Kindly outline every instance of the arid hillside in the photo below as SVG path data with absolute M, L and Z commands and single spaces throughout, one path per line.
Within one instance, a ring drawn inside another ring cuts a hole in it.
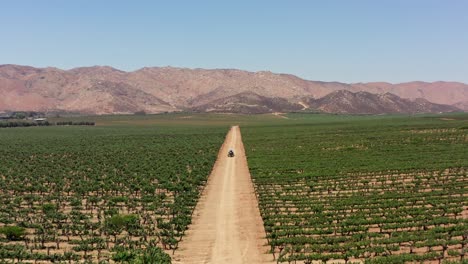
M 243 92 L 238 94 L 214 100 L 209 103 L 191 108 L 191 110 L 202 112 L 215 112 L 238 113 L 262 113 L 285 112 L 290 112 L 299 111 L 304 108 L 301 104 L 289 102 L 287 99 L 276 97 L 272 98 L 259 95 L 252 92 Z
M 458 109 L 454 106 L 432 103 L 423 98 L 411 99 L 405 99 L 390 93 L 380 94 L 375 94 L 363 91 L 354 93 L 346 90 L 338 90 L 340 91 L 333 92 L 321 98 L 304 100 L 307 104 L 309 108 L 317 110 L 322 112 L 333 113 L 360 114 L 373 114 L 396 113 L 423 113 L 448 112 L 457 111 Z
M 144 68 L 129 73 L 105 66 L 86 67 L 64 70 L 53 68 L 38 68 L 14 65 L 0 65 L 0 110 L 33 110 L 37 111 L 60 110 L 97 114 L 145 112 L 152 113 L 186 110 L 208 110 L 213 103 L 222 111 L 244 111 L 245 107 L 231 107 L 234 102 L 247 104 L 240 99 L 259 100 L 267 105 L 268 111 L 288 111 L 298 109 L 297 104 L 305 104 L 304 100 L 318 99 L 336 91 L 343 90 L 354 92 L 364 91 L 375 94 L 390 93 L 416 103 L 415 99 L 422 98 L 432 103 L 454 105 L 468 111 L 468 84 L 452 82 L 437 82 L 433 83 L 415 82 L 398 84 L 380 83 L 365 83 L 351 84 L 332 82 L 308 81 L 289 74 L 277 74 L 269 72 L 251 72 L 233 69 L 216 69 L 212 70 L 165 67 Z M 274 101 L 274 106 L 265 101 Z M 222 106 L 223 101 L 231 105 Z M 278 109 L 277 105 L 286 107 Z M 432 108 L 426 107 L 424 111 Z

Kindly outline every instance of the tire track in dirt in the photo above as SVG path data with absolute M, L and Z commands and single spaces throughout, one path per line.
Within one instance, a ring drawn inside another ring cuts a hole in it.
M 260 263 L 274 263 L 272 255 L 267 253 L 268 249 L 265 233 L 248 167 L 239 127 L 234 125 L 229 132 L 224 143 L 219 152 L 218 157 L 205 189 L 195 209 L 192 224 L 181 242 L 178 249 L 173 257 L 173 263 L 247 263 L 251 264 Z M 235 158 L 227 158 L 228 149 L 233 149 L 235 153 Z

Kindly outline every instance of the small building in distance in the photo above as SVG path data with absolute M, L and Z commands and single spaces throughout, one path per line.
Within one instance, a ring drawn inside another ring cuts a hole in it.
M 41 123 L 47 121 L 47 118 L 35 118 L 34 121 L 38 123 Z
M 12 114 L 10 113 L 4 112 L 0 112 L 0 120 L 5 120 L 12 119 Z

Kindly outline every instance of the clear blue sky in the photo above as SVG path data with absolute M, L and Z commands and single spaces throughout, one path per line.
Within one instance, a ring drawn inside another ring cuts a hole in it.
M 433 81 L 438 80 L 468 82 L 468 0 L 340 0 L 282 0 L 228 0 L 207 1 L 201 0 L 132 1 L 104 0 L 2 0 L 0 7 L 0 64 L 17 64 L 41 67 L 50 66 L 66 69 L 82 66 L 105 65 L 128 71 L 147 66 L 167 66 L 197 68 L 236 68 L 253 71 L 265 70 L 294 74 L 310 80 L 353 82 L 386 81 L 395 83 L 414 80 Z

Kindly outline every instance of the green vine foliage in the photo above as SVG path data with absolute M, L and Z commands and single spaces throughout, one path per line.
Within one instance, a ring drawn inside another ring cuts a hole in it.
M 125 262 L 125 256 L 131 256 L 130 263 L 170 263 L 170 257 L 163 251 L 172 252 L 177 249 L 191 221 L 192 213 L 216 159 L 219 148 L 223 142 L 228 127 L 177 126 L 125 126 L 57 126 L 1 129 L 0 134 L 0 242 L 0 262 L 43 261 L 97 263 L 104 263 L 119 257 Z M 157 262 L 144 262 L 150 259 Z
M 242 129 L 250 169 L 271 252 L 278 262 L 294 263 L 300 261 L 307 263 L 323 262 L 408 263 L 417 263 L 451 261 L 464 262 L 467 249 L 468 220 L 466 216 L 468 181 L 468 133 L 465 128 L 467 120 L 466 115 L 455 115 L 449 121 L 434 117 L 377 116 L 361 117 L 338 116 L 327 119 L 321 116 L 293 114 L 287 117 L 297 120 L 291 125 L 251 126 Z

